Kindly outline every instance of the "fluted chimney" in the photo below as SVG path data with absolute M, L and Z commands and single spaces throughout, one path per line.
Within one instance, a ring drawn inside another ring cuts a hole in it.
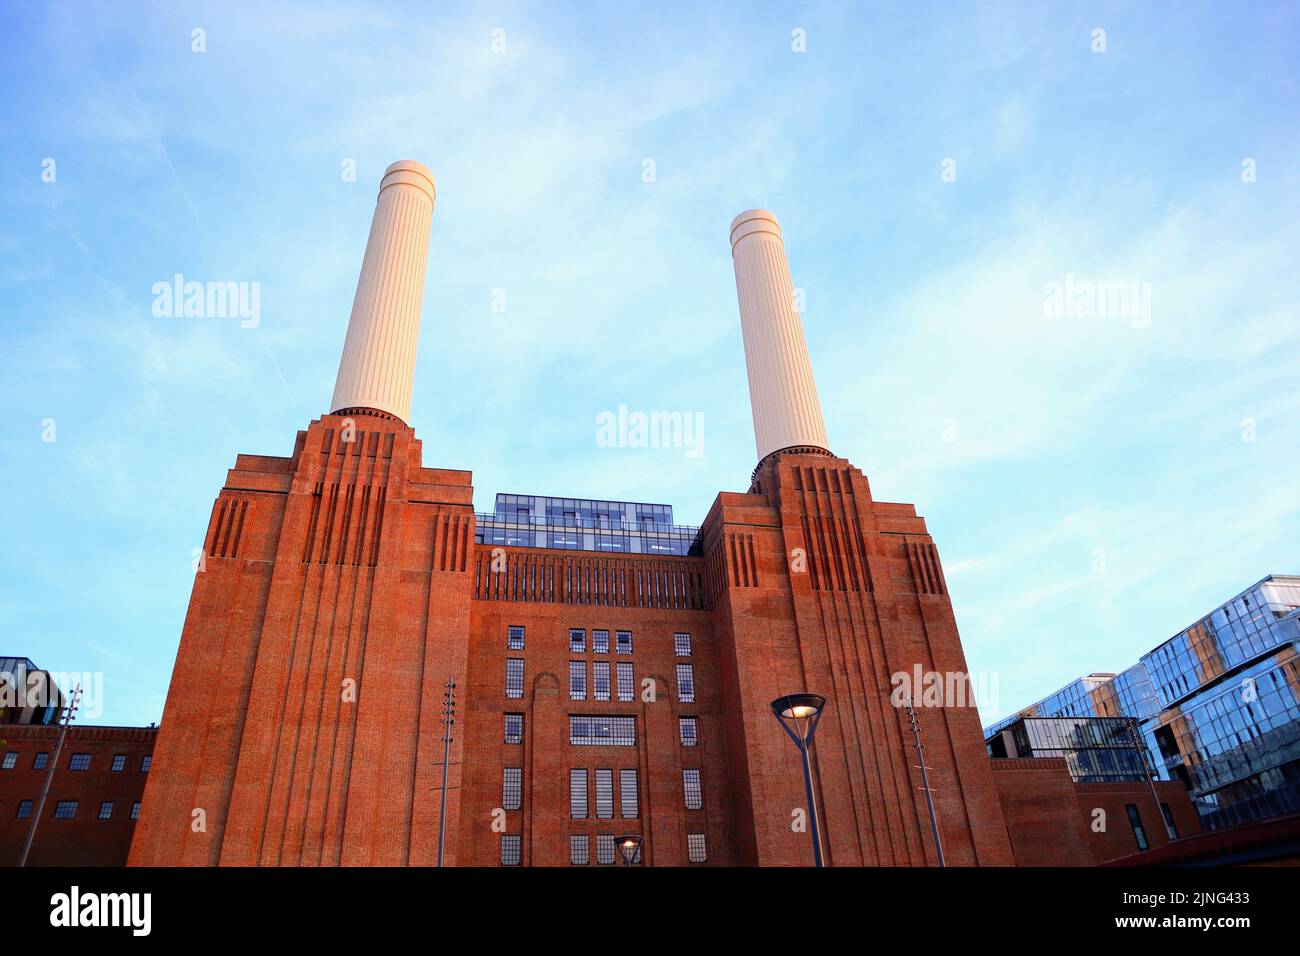
M 331 406 L 331 413 L 372 410 L 391 414 L 406 424 L 409 420 L 431 221 L 437 191 L 430 171 L 418 162 L 406 160 L 392 163 L 383 176 L 365 252 Z
M 822 414 L 799 315 L 795 308 L 794 292 L 779 224 L 770 212 L 756 209 L 745 211 L 733 220 L 730 235 L 758 458 L 760 462 L 772 453 L 786 449 L 812 449 L 829 452 Z

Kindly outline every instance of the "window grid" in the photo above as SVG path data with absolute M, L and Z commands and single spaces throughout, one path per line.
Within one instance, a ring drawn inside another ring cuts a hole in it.
M 592 632 L 592 652 L 605 654 L 609 653 L 609 631 L 604 629 L 594 629 Z
M 130 818 L 134 820 L 138 819 L 141 806 L 141 801 L 134 801 L 130 814 Z
M 601 819 L 612 819 L 614 814 L 613 801 L 613 774 L 612 769 L 595 769 L 596 795 L 596 818 Z
M 524 715 L 520 713 L 506 713 L 504 717 L 504 744 L 522 744 L 523 738 Z
M 571 700 L 586 700 L 586 663 L 582 661 L 569 661 L 569 695 Z
M 145 773 L 150 771 L 152 760 L 152 755 L 146 755 L 142 757 L 140 767 L 140 772 Z
M 675 656 L 688 657 L 692 656 L 691 634 L 683 632 L 678 632 L 674 634 L 674 646 Z
M 594 661 L 593 666 L 593 699 L 599 701 L 610 701 L 610 665 L 608 661 Z
M 586 835 L 571 835 L 570 841 L 571 845 L 571 850 L 570 859 L 571 865 L 588 865 L 590 861 L 590 850 L 589 837 Z
M 73 771 L 84 771 L 89 769 L 91 762 L 91 754 L 87 753 L 76 753 L 71 755 L 69 763 L 69 769 Z
M 78 802 L 74 800 L 66 800 L 57 802 L 54 813 L 54 819 L 71 819 L 75 818 L 78 806 Z
M 693 664 L 677 664 L 676 669 L 679 702 L 688 703 L 695 701 L 695 689 L 693 669 Z
M 517 834 L 501 834 L 501 866 L 521 866 L 521 836 Z
M 0 765 L 0 769 L 13 769 L 16 765 L 18 754 L 19 753 L 11 751 L 4 754 L 3 761 Z
M 685 807 L 689 810 L 697 810 L 702 809 L 701 771 L 697 768 L 686 768 L 682 770 Z
M 570 769 L 570 814 L 572 819 L 586 819 L 588 815 L 588 775 L 586 769 Z
M 47 752 L 43 752 L 35 754 L 33 765 L 33 769 L 38 771 L 47 769 L 49 753 Z
M 611 834 L 597 834 L 597 865 L 613 865 L 616 861 L 616 852 L 615 835 Z
M 524 681 L 524 661 L 520 659 L 507 659 L 506 682 L 506 698 L 522 698 Z
M 691 863 L 707 863 L 707 856 L 705 834 L 701 833 L 690 833 L 688 836 L 688 861 Z
M 694 747 L 698 744 L 697 721 L 695 717 L 679 717 L 680 740 L 682 747 Z
M 624 819 L 639 819 L 639 802 L 637 770 L 633 769 L 622 769 L 619 773 L 620 799 L 621 814 Z
M 629 654 L 633 653 L 632 631 L 616 631 L 616 650 L 618 654 Z
M 503 768 L 503 777 L 502 807 L 506 810 L 520 810 L 522 803 L 522 768 Z
M 113 801 L 105 801 L 100 804 L 98 815 L 98 819 L 103 820 L 111 819 L 114 805 Z
M 113 757 L 111 768 L 111 772 L 120 772 L 124 770 L 126 761 L 126 755 L 122 754 L 118 754 Z
M 525 626 L 508 626 L 507 631 L 507 650 L 525 650 Z
M 608 716 L 570 715 L 570 745 L 609 746 L 636 746 L 635 718 L 630 716 Z
M 586 640 L 585 635 L 585 630 L 576 628 L 570 628 L 569 633 L 570 653 L 584 653 Z
M 616 666 L 617 672 L 617 695 L 619 701 L 632 701 L 634 697 L 634 677 L 633 666 L 631 662 L 618 662 Z
M 27 819 L 30 817 L 33 805 L 33 800 L 21 800 L 18 805 L 16 815 L 17 819 Z

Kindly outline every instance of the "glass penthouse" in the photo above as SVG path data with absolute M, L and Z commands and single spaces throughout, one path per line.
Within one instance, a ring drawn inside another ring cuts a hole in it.
M 601 500 L 508 494 L 496 494 L 494 513 L 476 515 L 476 540 L 479 544 L 620 553 L 675 555 L 701 554 L 698 527 L 673 525 L 672 507 L 668 505 Z

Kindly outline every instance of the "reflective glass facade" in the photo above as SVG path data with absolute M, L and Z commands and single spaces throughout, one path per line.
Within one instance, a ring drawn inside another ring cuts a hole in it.
M 1091 783 L 1138 781 L 1149 779 L 1151 771 L 1145 760 L 1145 750 L 1131 729 L 1132 721 L 1121 717 L 1020 717 L 1004 727 L 988 744 L 992 756 L 1005 757 L 1065 758 L 1074 782 Z
M 476 515 L 476 541 L 481 544 L 619 553 L 670 555 L 701 554 L 698 527 L 674 525 L 671 505 L 507 494 L 497 494 L 494 513 Z

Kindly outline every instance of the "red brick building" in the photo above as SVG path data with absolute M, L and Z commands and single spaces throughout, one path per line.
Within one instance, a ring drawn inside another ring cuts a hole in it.
M 613 863 L 612 837 L 638 833 L 646 865 L 807 865 L 813 860 L 799 756 L 769 709 L 776 697 L 809 690 L 828 697 L 815 742 L 815 792 L 826 859 L 830 865 L 929 865 L 939 860 L 906 714 L 890 696 L 897 673 L 966 674 L 967 668 L 935 544 L 911 505 L 875 501 L 864 474 L 828 450 L 778 226 L 761 210 L 738 216 L 731 233 L 759 460 L 747 493 L 720 493 L 687 553 L 613 553 L 580 547 L 480 543 L 470 472 L 425 466 L 420 442 L 407 423 L 434 186 L 427 169 L 399 162 L 384 175 L 330 413 L 300 432 L 290 457 L 239 455 L 213 508 L 170 688 L 158 748 L 130 858 L 136 865 L 431 865 L 442 840 L 448 865 L 595 865 Z M 1017 856 L 973 699 L 919 708 L 942 851 L 949 865 L 1012 865 Z M 444 781 L 443 696 L 454 681 L 457 717 Z M 1030 820 L 1032 843 L 1051 828 Z M 1077 808 L 1060 825 L 1072 833 Z

